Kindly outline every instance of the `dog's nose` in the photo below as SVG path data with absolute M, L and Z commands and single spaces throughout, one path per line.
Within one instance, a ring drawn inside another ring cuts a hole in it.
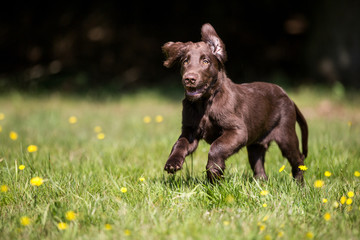
M 183 76 L 185 84 L 195 84 L 199 76 L 197 75 L 199 74 L 193 73 L 189 73 L 187 74 L 186 74 Z

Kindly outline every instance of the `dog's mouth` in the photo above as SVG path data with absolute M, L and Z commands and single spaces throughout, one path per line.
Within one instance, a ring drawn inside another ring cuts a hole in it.
M 205 91 L 206 89 L 206 85 L 198 87 L 185 87 L 185 91 L 187 96 L 190 97 L 198 97 L 202 95 Z

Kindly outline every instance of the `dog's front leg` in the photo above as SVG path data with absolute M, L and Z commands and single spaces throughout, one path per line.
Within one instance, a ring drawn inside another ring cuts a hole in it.
M 164 170 L 168 172 L 169 173 L 174 173 L 179 170 L 182 169 L 183 164 L 185 160 L 185 157 L 195 151 L 198 145 L 199 140 L 193 137 L 192 135 L 192 131 L 191 130 L 187 131 L 185 130 L 174 145 L 171 152 L 169 157 L 165 165 Z
M 246 145 L 247 139 L 247 135 L 246 131 L 239 129 L 235 129 L 233 130 L 227 130 L 218 138 L 211 144 L 210 150 L 208 156 L 208 162 L 206 168 L 207 175 L 208 179 L 212 182 L 216 179 L 222 178 L 225 167 L 225 160 L 230 156 L 236 152 L 241 148 Z

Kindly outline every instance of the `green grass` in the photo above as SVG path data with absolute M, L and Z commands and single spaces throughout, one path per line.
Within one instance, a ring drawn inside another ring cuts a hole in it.
M 172 100 L 164 97 L 156 91 L 145 91 L 132 95 L 100 99 L 60 95 L 38 96 L 15 93 L 0 96 L 0 112 L 6 116 L 0 123 L 2 130 L 0 134 L 0 185 L 6 185 L 9 190 L 0 193 L 0 225 L 1 239 L 306 239 L 309 232 L 313 234 L 314 239 L 360 239 L 360 178 L 353 173 L 360 170 L 360 107 L 353 102 L 360 102 L 360 96 L 353 95 L 350 100 L 333 96 L 331 91 L 318 91 L 311 88 L 302 88 L 290 94 L 307 118 L 310 130 L 309 145 L 309 155 L 305 162 L 308 169 L 305 174 L 306 187 L 300 187 L 292 180 L 290 167 L 275 144 L 268 150 L 266 166 L 269 182 L 259 182 L 253 179 L 247 159 L 246 149 L 228 159 L 224 182 L 213 186 L 206 181 L 204 172 L 209 146 L 202 141 L 195 154 L 188 157 L 183 170 L 172 177 L 165 173 L 163 167 L 173 144 L 180 134 L 181 114 L 181 99 L 175 96 Z M 335 209 L 334 202 L 340 202 L 341 196 L 345 196 L 352 190 L 355 194 L 351 205 L 341 204 Z M 30 179 L 37 176 L 45 180 L 39 187 L 30 185 Z M 106 139 L 99 140 L 94 130 L 94 126 L 101 126 Z M 77 218 L 73 221 L 66 220 L 65 213 L 70 210 L 75 211 Z M 28 216 L 32 220 L 29 226 L 20 225 L 21 216 Z M 26 148 L 31 144 L 38 146 L 38 152 L 29 153 Z M 315 180 L 324 180 L 323 188 L 313 188 Z M 10 131 L 18 132 L 18 138 L 15 142 L 9 138 Z M 67 230 L 58 230 L 58 222 L 67 222 Z M 77 116 L 77 124 L 68 124 L 69 116 Z M 144 123 L 143 118 L 148 115 L 153 119 L 149 124 Z M 164 116 L 162 123 L 155 122 L 156 115 Z M 323 218 L 327 212 L 332 217 L 328 222 Z M 104 224 L 111 224 L 112 230 L 106 230 Z M 284 172 L 278 172 L 282 164 L 286 166 Z M 266 190 L 270 193 L 262 197 L 261 190 Z M 333 174 L 329 177 L 324 176 L 325 170 Z M 128 188 L 126 194 L 121 191 L 122 187 Z M 26 166 L 24 170 L 17 169 L 22 164 Z M 144 183 L 138 180 L 144 176 Z M 328 199 L 327 203 L 322 202 L 323 198 Z

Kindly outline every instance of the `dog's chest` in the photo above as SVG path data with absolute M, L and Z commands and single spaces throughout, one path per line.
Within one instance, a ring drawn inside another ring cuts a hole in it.
M 208 143 L 210 144 L 214 141 L 222 134 L 222 130 L 220 126 L 218 126 L 214 120 L 208 115 L 204 115 L 201 119 L 198 130 L 198 133 L 201 137 L 203 139 Z

